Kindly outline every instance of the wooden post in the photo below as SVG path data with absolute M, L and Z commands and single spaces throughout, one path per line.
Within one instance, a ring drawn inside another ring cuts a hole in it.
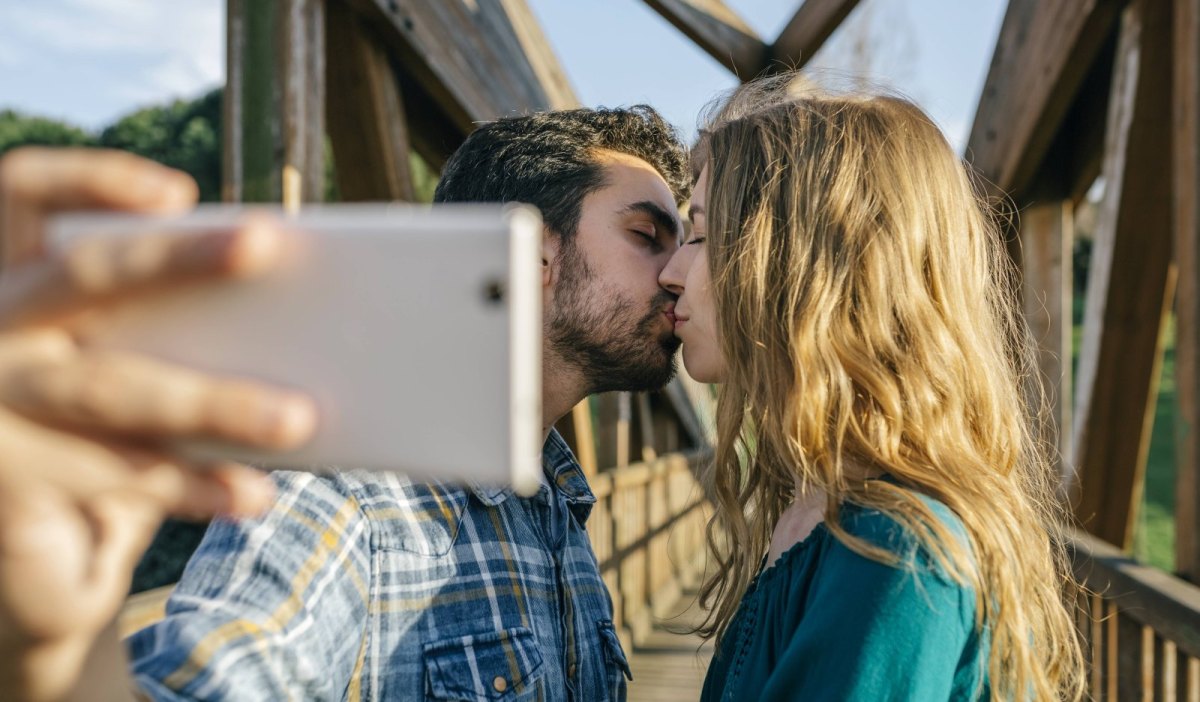
M 980 99 L 967 148 L 974 166 L 983 174 L 990 195 L 1025 191 L 1044 161 L 1044 157 L 1086 75 L 1111 31 L 1120 3 L 1104 0 L 1010 0 Z
M 1020 216 L 1020 233 L 1023 269 L 1022 282 L 1025 315 L 1039 350 L 1039 368 L 1052 412 L 1055 444 L 1058 449 L 1058 472 L 1064 488 L 1069 489 L 1073 476 L 1066 458 L 1070 456 L 1071 414 L 1071 311 L 1072 289 L 1071 257 L 1073 216 L 1071 201 L 1060 200 L 1036 204 L 1026 209 Z
M 589 400 L 585 398 L 574 407 L 570 418 L 576 443 L 575 448 L 576 456 L 585 475 L 590 477 L 595 475 L 598 471 L 597 449 Z
M 323 200 L 324 78 L 324 0 L 286 0 L 276 3 L 227 0 L 227 85 L 224 110 L 225 147 L 223 196 L 227 201 L 282 202 L 293 209 L 302 201 Z
M 1177 467 L 1175 517 L 1176 547 L 1176 570 L 1185 578 L 1200 584 L 1200 431 L 1198 398 L 1200 394 L 1200 0 L 1175 0 L 1174 39 L 1173 179 L 1175 257 L 1179 272 L 1179 286 L 1176 304 L 1176 381 L 1178 404 L 1176 427 Z
M 1160 332 L 1174 292 L 1169 208 L 1153 204 L 1170 201 L 1171 134 L 1160 122 L 1170 109 L 1171 35 L 1170 7 L 1159 0 L 1136 0 L 1124 11 L 1110 103 L 1103 174 L 1107 185 L 1092 257 L 1077 380 L 1072 463 L 1080 473 L 1080 496 L 1075 513 L 1088 530 L 1112 544 L 1129 549 L 1137 509 L 1140 503 L 1162 353 Z
M 471 132 L 477 122 L 535 109 L 549 109 L 578 103 L 553 56 L 538 39 L 540 32 L 524 0 L 345 0 L 377 29 L 392 53 L 405 68 L 406 77 L 419 85 L 431 99 L 441 117 L 464 134 Z M 538 51 L 527 53 L 527 47 L 539 44 Z
M 343 201 L 413 201 L 414 195 L 409 159 L 410 149 L 407 120 L 396 77 L 382 42 L 343 1 L 335 0 L 327 7 L 326 24 L 330 45 L 338 48 L 328 53 L 327 68 L 329 97 L 326 110 L 340 195 Z
M 654 417 L 648 392 L 638 392 L 636 396 L 636 405 L 637 423 L 632 427 L 637 431 L 633 432 L 635 440 L 634 445 L 639 448 L 640 460 L 644 462 L 649 462 L 657 459 L 657 452 L 655 446 Z
M 597 436 L 596 441 L 598 466 L 603 469 L 629 466 L 631 404 L 629 392 L 611 392 L 596 395 L 597 415 Z
M 617 442 L 616 451 L 616 466 L 620 468 L 630 465 L 632 405 L 630 392 L 622 392 L 617 395 L 618 409 L 616 438 Z

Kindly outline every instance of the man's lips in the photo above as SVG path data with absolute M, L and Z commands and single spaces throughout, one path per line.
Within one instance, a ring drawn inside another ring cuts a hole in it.
M 674 303 L 669 303 L 664 311 L 664 315 L 667 319 L 669 323 L 673 325 L 676 323 L 677 319 L 675 312 L 675 307 Z

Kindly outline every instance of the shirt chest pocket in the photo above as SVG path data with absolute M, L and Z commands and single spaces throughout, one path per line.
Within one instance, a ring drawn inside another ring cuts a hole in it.
M 440 700 L 513 702 L 536 698 L 544 674 L 542 656 L 535 637 L 529 629 L 518 627 L 496 632 L 451 638 L 425 645 L 424 650 L 427 700 Z

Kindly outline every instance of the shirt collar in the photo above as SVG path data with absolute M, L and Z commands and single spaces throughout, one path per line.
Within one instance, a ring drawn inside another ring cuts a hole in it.
M 547 481 L 554 485 L 564 497 L 567 505 L 581 525 L 585 523 L 596 500 L 579 465 L 567 443 L 555 429 L 552 429 L 543 447 L 542 458 L 543 471 Z M 477 499 L 485 505 L 494 506 L 499 505 L 514 494 L 512 488 L 480 485 L 472 482 L 470 489 Z M 548 499 L 548 489 L 544 484 L 537 494 L 543 499 Z

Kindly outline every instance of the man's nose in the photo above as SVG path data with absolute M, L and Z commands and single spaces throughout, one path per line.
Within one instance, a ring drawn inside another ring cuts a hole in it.
M 678 251 L 668 262 L 660 274 L 658 280 L 659 286 L 678 296 L 682 295 L 684 290 L 683 268 Z

